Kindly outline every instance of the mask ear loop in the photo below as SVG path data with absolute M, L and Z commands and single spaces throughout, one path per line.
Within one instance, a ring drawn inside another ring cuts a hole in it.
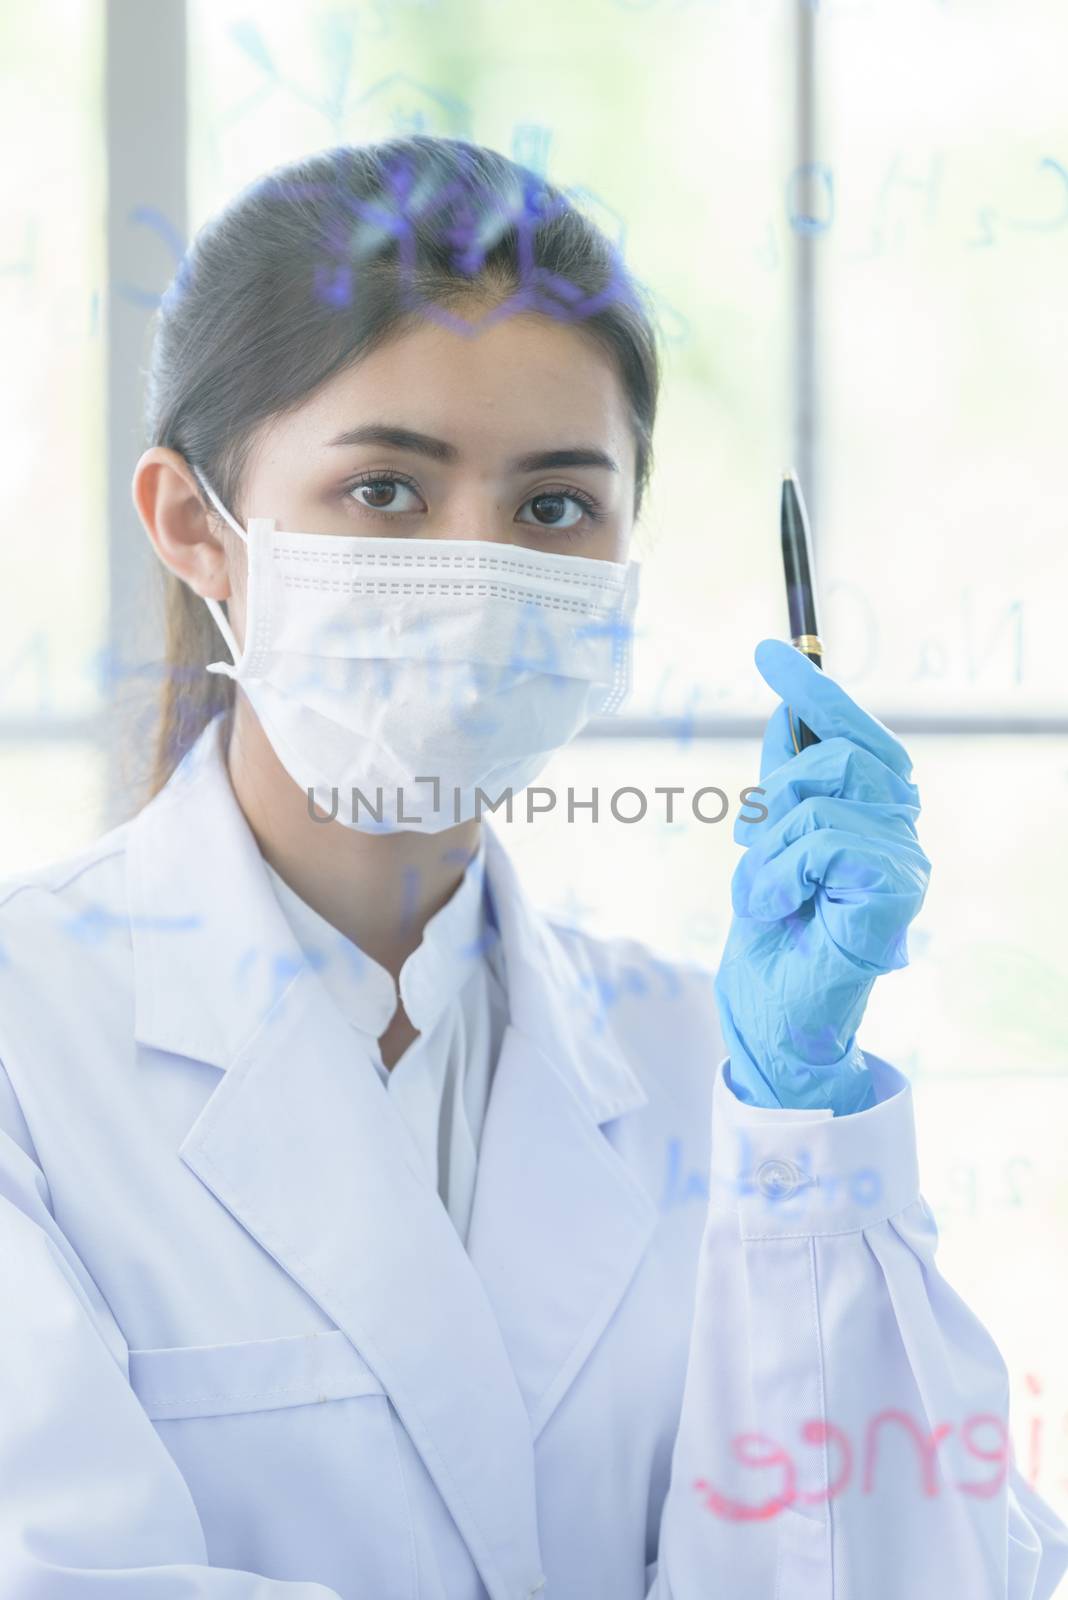
M 214 597 L 202 596 L 233 658 L 232 663 L 219 662 L 206 665 L 206 671 L 234 677 L 233 669 L 242 653 L 220 603 Z M 195 465 L 193 469 L 202 487 L 220 516 L 224 519 L 247 546 L 248 540 L 246 533 L 226 509 L 210 485 Z

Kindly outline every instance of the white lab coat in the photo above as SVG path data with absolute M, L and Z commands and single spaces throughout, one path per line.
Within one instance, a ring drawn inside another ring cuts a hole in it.
M 918 1191 L 911 1091 L 902 1075 L 872 1057 L 880 1103 L 854 1117 L 745 1108 L 728 1087 L 708 971 L 660 962 L 642 945 L 553 926 L 526 899 L 500 840 L 487 828 L 487 863 L 507 971 L 510 1017 L 485 1123 L 468 1252 L 413 1157 L 389 1097 L 293 940 L 225 774 L 215 723 L 161 797 L 75 858 L 4 884 L 0 900 L 0 1222 L 0 1600 L 529 1600 L 986 1600 L 1044 1600 L 1068 1563 L 1066 1531 L 1014 1471 L 989 1494 L 955 1487 L 1002 1477 L 975 1414 L 1006 1411 L 1006 1372 L 994 1344 L 934 1267 L 935 1227 Z M 880 1426 L 874 1485 L 860 1482 L 866 1421 L 892 1408 L 900 1416 Z M 949 1424 L 923 1493 L 924 1459 L 899 1414 L 927 1431 Z M 765 1510 L 737 1520 L 729 1502 Z

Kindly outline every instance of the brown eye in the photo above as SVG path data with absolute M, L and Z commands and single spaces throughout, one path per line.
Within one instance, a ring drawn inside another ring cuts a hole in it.
M 537 518 L 554 525 L 559 524 L 566 517 L 566 508 L 568 497 L 563 495 L 553 494 L 537 496 L 531 503 Z
M 347 493 L 355 499 L 357 504 L 369 511 L 385 514 L 406 512 L 425 509 L 413 487 L 399 478 L 391 475 L 378 475 L 365 478 L 350 485 Z M 404 496 L 410 497 L 414 504 L 405 502 Z
M 363 490 L 371 497 L 365 503 L 381 508 L 392 504 L 395 488 L 394 484 L 385 482 L 362 485 Z
M 568 530 L 581 522 L 584 516 L 592 522 L 599 520 L 597 511 L 592 501 L 573 492 L 550 491 L 540 493 L 530 498 L 524 505 L 531 507 L 534 513 L 533 524 L 549 529 Z M 530 524 L 531 519 L 521 517 L 516 519 Z

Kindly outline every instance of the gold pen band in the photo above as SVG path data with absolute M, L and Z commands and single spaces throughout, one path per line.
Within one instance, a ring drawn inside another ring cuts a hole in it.
M 816 654 L 820 655 L 824 654 L 822 644 L 818 637 L 814 635 L 803 634 L 799 636 L 792 637 L 791 641 L 795 647 L 807 655 Z

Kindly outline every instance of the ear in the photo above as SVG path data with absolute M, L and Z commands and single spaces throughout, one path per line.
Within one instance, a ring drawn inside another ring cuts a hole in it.
M 172 449 L 154 446 L 144 452 L 137 463 L 132 483 L 132 500 L 153 546 L 163 565 L 187 584 L 197 595 L 222 600 L 231 598 L 232 590 L 229 552 L 222 536 L 211 529 L 220 522 L 215 514 L 206 512 L 197 478 L 183 456 Z

